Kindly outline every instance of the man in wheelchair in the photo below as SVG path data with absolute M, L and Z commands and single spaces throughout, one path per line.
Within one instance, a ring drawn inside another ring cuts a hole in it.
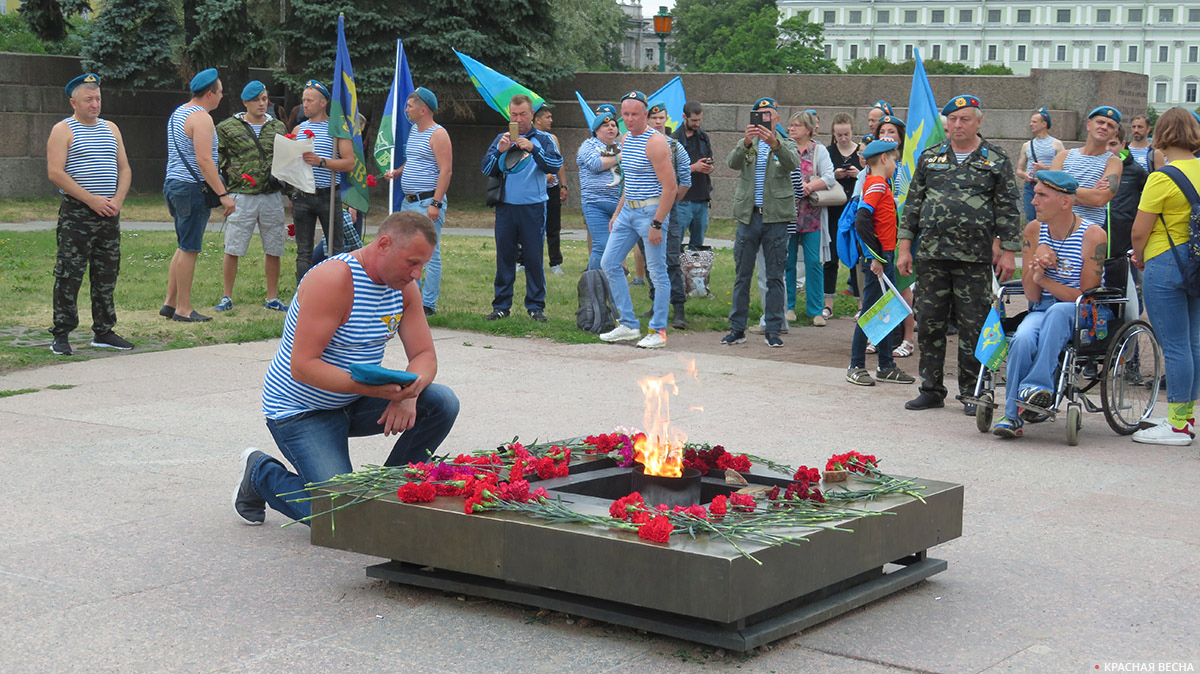
M 1078 181 L 1063 171 L 1037 171 L 1032 203 L 1037 217 L 1025 226 L 1022 251 L 1023 263 L 1021 286 L 1031 306 L 1011 340 L 1007 364 L 1006 399 L 1003 416 L 993 425 L 993 434 L 1005 439 L 1023 435 L 1023 422 L 1038 419 L 1042 411 L 1054 404 L 1054 378 L 1060 355 L 1071 339 L 1076 326 L 1076 299 L 1085 291 L 1101 285 L 1108 238 L 1102 226 L 1082 220 L 1073 210 Z M 1097 316 L 1111 319 L 1111 311 L 1102 305 L 1094 305 Z M 1084 327 L 1092 327 L 1093 313 L 1086 313 Z

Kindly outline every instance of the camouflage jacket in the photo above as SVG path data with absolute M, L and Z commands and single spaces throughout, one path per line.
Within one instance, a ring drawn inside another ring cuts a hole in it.
M 1018 208 L 1019 194 L 1011 161 L 1001 149 L 981 138 L 981 145 L 960 164 L 947 141 L 928 148 L 919 157 L 915 174 L 910 184 L 898 233 L 898 239 L 919 240 L 913 256 L 925 259 L 991 263 L 992 259 L 993 239 L 1000 237 L 1002 250 L 1019 251 L 1023 223 Z
M 252 128 L 243 120 L 245 113 L 238 113 L 215 126 L 218 142 L 219 167 L 229 191 L 244 194 L 262 194 L 278 191 L 278 186 L 272 187 L 270 176 L 275 134 L 287 134 L 285 124 L 269 115 L 260 132 L 258 140 L 262 147 L 261 154 L 254 140 Z M 253 185 L 244 178 L 242 174 L 249 174 L 254 181 Z

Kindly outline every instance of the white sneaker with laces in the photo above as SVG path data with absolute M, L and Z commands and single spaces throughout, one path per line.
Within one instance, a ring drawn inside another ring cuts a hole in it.
M 562 265 L 553 265 L 549 268 L 554 275 L 564 275 L 565 273 L 561 266 Z
M 665 331 L 652 331 L 637 343 L 637 348 L 648 348 L 646 349 L 662 348 L 666 346 L 666 340 Z
M 1194 439 L 1187 429 L 1176 429 L 1164 420 L 1163 422 L 1150 428 L 1135 432 L 1132 437 L 1135 442 L 1151 444 L 1177 446 L 1189 446 Z
M 638 329 L 628 327 L 622 324 L 618 324 L 616 328 L 608 332 L 599 335 L 601 340 L 607 342 L 628 341 L 640 338 L 642 335 Z

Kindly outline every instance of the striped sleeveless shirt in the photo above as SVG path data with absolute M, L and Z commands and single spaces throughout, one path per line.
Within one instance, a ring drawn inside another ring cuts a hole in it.
M 1056 139 L 1052 135 L 1044 139 L 1032 138 L 1029 146 L 1026 150 L 1027 160 L 1027 166 L 1032 167 L 1032 163 L 1039 162 L 1048 166 L 1052 163 L 1056 155 L 1054 148 L 1054 143 Z
M 430 144 L 430 137 L 441 125 L 434 124 L 423 132 L 418 130 L 415 123 L 410 129 L 405 148 L 405 160 L 404 169 L 401 175 L 401 188 L 406 195 L 435 190 L 439 174 L 439 167 Z
M 1149 153 L 1151 150 L 1150 146 L 1142 148 L 1136 148 L 1130 147 L 1128 148 L 1135 162 L 1136 162 L 1149 172 L 1153 170 L 1149 163 Z
M 117 158 L 118 144 L 114 135 L 104 119 L 99 119 L 95 125 L 85 125 L 73 117 L 65 119 L 72 133 L 72 140 L 67 153 L 65 164 L 65 172 L 85 190 L 92 194 L 105 197 L 115 197 L 118 179 L 118 169 Z
M 352 275 L 354 299 L 350 316 L 347 322 L 336 330 L 321 356 L 322 360 L 348 372 L 351 363 L 379 364 L 382 360 L 386 343 L 396 337 L 403 311 L 403 292 L 372 281 L 357 259 L 351 253 L 341 253 L 321 263 L 326 264 L 338 259 L 348 265 Z M 291 375 L 291 359 L 300 302 L 298 298 L 294 298 L 286 316 L 283 335 L 278 350 L 267 370 L 262 397 L 262 412 L 269 419 L 281 419 L 308 411 L 338 409 L 358 399 L 359 395 L 330 392 L 296 381 Z
M 313 132 L 314 153 L 322 158 L 333 159 L 334 139 L 328 135 L 328 120 L 314 123 L 309 120 L 305 120 L 297 127 L 300 134 L 307 130 Z M 330 188 L 333 172 L 328 169 L 313 166 L 315 187 L 319 189 Z M 340 174 L 338 174 L 337 183 L 340 184 Z
M 204 180 L 197 164 L 193 139 L 186 135 L 184 125 L 188 117 L 195 112 L 204 110 L 201 106 L 189 105 L 185 104 L 177 108 L 171 115 L 168 121 L 168 155 L 166 179 L 196 184 Z M 211 153 L 214 164 L 218 164 L 218 136 L 213 132 Z M 188 170 L 189 166 L 196 177 Z M 183 161 L 179 160 L 182 154 Z
M 1070 150 L 1064 162 L 1062 169 L 1077 180 L 1080 188 L 1093 188 L 1102 177 L 1108 160 L 1112 153 L 1106 152 L 1096 156 L 1082 154 L 1078 147 Z M 1102 223 L 1106 221 L 1106 207 L 1096 207 L 1084 206 L 1077 203 L 1073 208 L 1074 212 L 1086 222 L 1093 223 Z
M 649 139 L 659 133 L 653 129 L 648 127 L 643 133 L 636 136 L 631 133 L 626 134 L 622 147 L 622 156 L 621 165 L 624 179 L 626 200 L 638 201 L 658 197 L 662 194 L 662 187 L 658 180 L 652 164 L 646 154 L 646 145 Z
M 1038 245 L 1045 245 L 1054 252 L 1057 260 L 1057 266 L 1053 269 L 1044 270 L 1044 276 L 1067 287 L 1076 289 L 1080 288 L 1080 275 L 1083 264 L 1082 248 L 1084 235 L 1092 225 L 1084 220 L 1065 240 L 1054 239 L 1050 234 L 1046 223 L 1040 223 Z M 1048 290 L 1042 289 L 1041 300 L 1052 299 L 1053 295 Z

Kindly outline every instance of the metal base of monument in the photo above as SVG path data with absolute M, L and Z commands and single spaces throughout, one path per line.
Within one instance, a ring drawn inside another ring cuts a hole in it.
M 904 589 L 946 569 L 946 561 L 925 557 L 923 553 L 898 562 L 899 570 L 885 572 L 882 567 L 733 623 L 716 623 L 651 609 L 541 588 L 520 586 L 496 580 L 393 561 L 365 568 L 367 577 L 398 583 L 537 607 L 633 628 L 733 651 L 743 652 L 799 632 Z
M 744 650 L 786 636 L 900 590 L 947 568 L 944 561 L 926 558 L 926 550 L 962 535 L 963 486 L 916 478 L 925 502 L 899 494 L 851 504 L 856 509 L 886 512 L 884 516 L 863 516 L 833 523 L 852 532 L 810 528 L 777 530 L 780 534 L 805 537 L 804 541 L 778 546 L 741 542 L 741 552 L 726 540 L 677 532 L 666 545 L 640 540 L 636 534 L 583 524 L 549 522 L 506 511 L 465 515 L 462 498 L 440 497 L 428 504 L 405 504 L 392 493 L 312 521 L 312 544 L 395 560 L 367 569 L 368 576 L 556 610 L 734 650 Z M 605 458 L 574 461 L 569 476 L 536 482 L 554 498 L 581 514 L 607 515 L 612 502 L 632 491 L 630 471 Z M 700 504 L 737 490 L 716 471 L 700 480 Z M 752 486 L 787 487 L 788 477 L 752 472 L 744 476 Z M 323 512 L 340 503 L 335 489 L 317 492 L 312 511 Z M 852 490 L 870 487 L 851 479 L 843 485 Z

